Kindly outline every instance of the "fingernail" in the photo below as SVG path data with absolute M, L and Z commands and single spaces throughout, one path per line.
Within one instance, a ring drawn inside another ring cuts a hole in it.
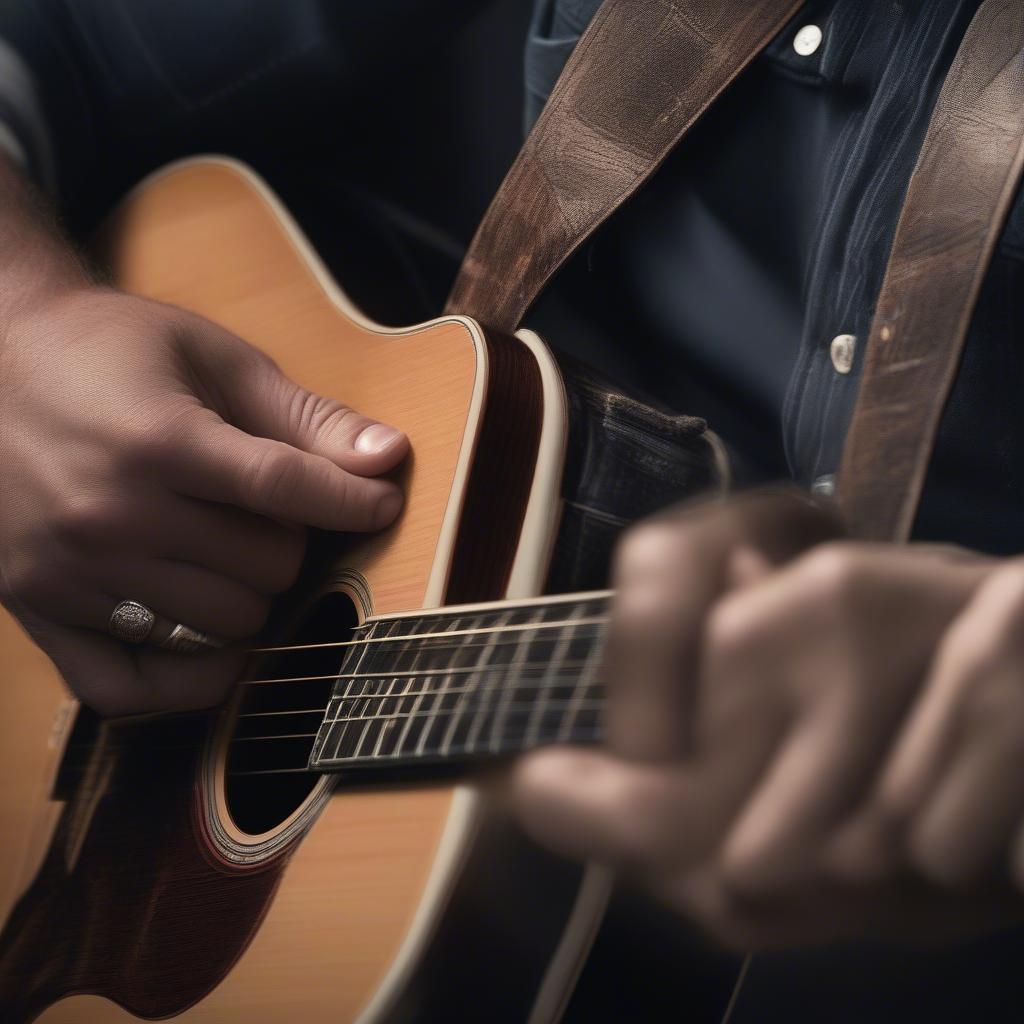
M 381 423 L 373 423 L 364 429 L 355 439 L 354 446 L 356 451 L 368 454 L 380 451 L 398 438 L 402 432 L 395 428 Z

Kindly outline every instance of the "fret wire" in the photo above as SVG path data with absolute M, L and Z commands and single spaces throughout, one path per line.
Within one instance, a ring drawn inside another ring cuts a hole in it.
M 548 668 L 542 673 L 540 684 L 534 703 L 534 707 L 528 723 L 525 742 L 529 744 L 531 735 L 535 734 L 539 728 L 544 714 L 546 702 L 551 689 L 551 673 L 550 668 L 552 664 L 557 668 L 559 660 L 566 654 L 573 638 L 573 626 L 569 625 L 562 631 L 551 657 Z M 569 618 L 575 617 L 571 613 Z
M 363 740 L 369 727 L 370 716 L 362 713 L 369 710 L 372 705 L 372 698 L 365 696 L 368 686 L 375 684 L 376 679 L 364 679 L 359 696 L 362 700 L 357 700 L 354 706 L 354 710 L 359 708 L 363 709 L 347 718 L 346 727 L 350 728 L 355 723 L 364 722 L 362 729 L 359 733 L 351 756 L 358 757 Z
M 601 645 L 595 644 L 589 648 L 581 669 L 579 676 L 573 689 L 574 704 L 563 718 L 562 727 L 559 731 L 560 741 L 568 740 L 576 723 L 580 709 L 579 704 L 585 697 L 590 686 L 594 684 L 594 676 L 600 663 L 600 657 Z
M 395 710 L 394 714 L 398 714 L 403 713 L 406 708 L 415 706 L 416 700 L 419 697 L 420 691 L 416 689 L 416 679 L 410 678 L 404 682 L 401 697 Z M 396 736 L 394 728 L 388 728 L 394 737 L 394 742 L 392 748 L 392 752 L 400 750 L 400 746 L 402 739 L 402 734 L 400 730 Z M 420 654 L 413 656 L 418 659 Z M 413 698 L 410 704 L 409 698 Z
M 394 726 L 395 722 L 401 720 L 395 717 L 402 713 L 409 705 L 408 697 L 415 698 L 413 707 L 422 699 L 421 692 L 414 688 L 419 677 L 430 671 L 426 668 L 414 668 L 415 674 L 404 677 L 400 674 L 396 674 L 395 678 L 404 678 L 401 692 L 387 721 L 382 724 L 380 736 L 374 750 L 374 757 L 384 756 L 383 747 L 385 736 L 393 740 L 389 754 L 399 750 L 404 736 L 404 731 L 396 737 Z M 421 643 L 415 650 L 412 662 L 417 667 L 428 653 L 437 649 Z M 410 649 L 410 644 L 406 644 L 406 651 Z
M 392 749 L 393 753 L 397 756 L 402 751 L 404 742 L 411 727 L 412 718 L 410 716 L 406 721 L 399 734 Z M 415 712 L 418 708 L 423 699 L 423 692 L 416 695 L 412 703 L 412 711 Z M 427 645 L 421 645 L 414 657 L 414 661 L 419 661 L 424 654 Z M 413 684 L 411 677 L 406 687 L 407 691 Z M 398 710 L 392 720 L 398 721 Z M 403 700 L 401 707 L 406 706 L 406 702 Z
M 465 670 L 453 667 L 443 674 L 440 686 L 434 693 L 430 708 L 434 714 L 426 722 L 416 745 L 416 754 L 422 755 L 433 724 L 436 720 L 436 712 L 443 707 L 443 697 L 454 674 Z M 456 650 L 452 657 L 457 658 L 460 645 L 456 645 Z M 467 641 L 463 637 L 462 644 Z M 456 622 L 461 621 L 457 618 Z
M 352 756 L 359 757 L 362 747 L 370 728 L 370 717 L 367 717 L 367 721 L 359 735 L 354 748 Z M 407 654 L 410 647 L 410 642 L 406 640 L 400 654 Z M 368 710 L 371 706 L 371 702 L 369 701 L 363 706 Z M 383 709 L 383 700 L 377 706 L 379 710 Z
M 371 756 L 376 757 L 380 756 L 381 745 L 388 730 L 384 724 L 379 733 Z M 387 699 L 392 696 L 399 677 L 391 677 L 388 686 L 388 692 L 382 704 L 382 708 L 386 705 Z M 409 685 L 408 683 L 403 685 Z
M 380 690 L 380 682 L 374 681 L 369 684 L 373 687 L 373 695 L 367 699 L 364 705 L 364 711 L 372 713 L 360 715 L 360 719 L 365 717 L 366 721 L 355 744 L 352 757 L 361 757 L 364 744 L 371 733 L 372 723 L 381 721 L 379 713 L 383 706 L 383 700 L 376 697 Z
M 471 689 L 467 687 L 466 692 L 460 695 L 456 703 L 455 711 L 444 734 L 440 749 L 443 755 L 448 755 L 455 732 L 461 722 L 468 701 L 466 695 Z M 486 660 L 499 643 L 496 632 L 483 645 L 471 645 L 480 647 L 474 668 L 478 674 L 486 667 Z M 512 614 L 512 610 L 508 609 L 499 618 L 499 623 L 505 625 Z M 472 673 L 469 678 L 472 683 L 473 677 Z M 473 723 L 469 723 L 471 733 Z M 481 690 L 477 683 L 476 690 Z
M 364 639 L 301 645 L 289 645 L 248 649 L 248 654 L 269 654 L 293 651 L 347 647 L 360 647 L 371 644 L 461 635 L 468 633 L 477 635 L 494 632 L 507 632 L 539 629 L 556 628 L 568 624 L 564 619 L 556 621 L 507 625 L 496 629 L 492 627 L 486 627 L 465 631 L 446 631 L 435 633 L 423 633 L 389 637 L 368 637 Z M 607 615 L 601 615 L 579 620 L 577 624 L 603 624 L 607 622 Z M 397 622 L 401 620 L 377 620 L 377 622 Z
M 511 687 L 507 687 L 508 699 L 499 700 L 497 709 L 493 715 L 491 723 L 491 733 L 488 746 L 493 750 L 500 744 L 500 730 L 503 725 L 506 714 L 505 708 L 511 700 Z M 529 643 L 521 645 L 513 654 L 505 679 L 516 677 L 522 669 L 522 661 L 527 657 L 529 649 Z
M 341 711 L 345 704 L 345 700 L 349 698 L 356 679 L 352 678 L 347 684 L 343 695 L 337 702 L 332 722 L 328 726 L 323 745 L 325 747 L 336 731 L 338 734 L 334 749 L 336 758 L 339 752 L 341 743 L 347 731 L 347 724 L 343 724 L 341 729 L 337 729 L 337 725 Z M 359 668 L 365 659 L 370 648 L 364 646 L 359 653 L 355 667 Z M 370 627 L 370 634 L 376 629 L 375 625 Z

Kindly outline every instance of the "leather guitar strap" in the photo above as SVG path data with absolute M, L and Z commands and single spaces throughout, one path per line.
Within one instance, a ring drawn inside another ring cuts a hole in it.
M 863 376 L 845 446 L 838 481 L 839 500 L 852 533 L 865 539 L 903 541 L 909 538 L 943 410 L 957 372 L 977 298 L 1024 169 L 1024 5 L 1018 0 L 985 0 L 970 25 L 939 96 L 905 200 L 870 333 Z
M 863 376 L 839 472 L 839 498 L 853 536 L 902 542 L 909 537 L 942 412 L 956 374 L 979 291 L 1024 169 L 1024 5 L 1018 0 L 984 0 L 967 31 L 936 104 L 900 218 L 869 337 Z M 803 5 L 795 0 L 606 0 L 575 49 L 541 115 L 488 210 L 467 253 L 446 308 L 511 332 L 558 268 L 594 230 L 640 186 L 719 95 Z
M 559 267 L 657 168 L 663 159 L 735 77 L 761 52 L 801 6 L 804 0 L 605 0 L 576 46 L 540 116 L 485 215 L 464 260 L 445 309 L 470 316 L 487 326 L 509 332 L 517 328 L 523 315 Z

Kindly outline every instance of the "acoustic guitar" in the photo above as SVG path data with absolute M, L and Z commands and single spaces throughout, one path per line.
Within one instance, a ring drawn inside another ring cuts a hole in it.
M 594 742 L 600 735 L 599 653 L 607 601 L 603 585 L 611 541 L 628 519 L 723 481 L 718 445 L 698 420 L 667 415 L 556 359 L 534 332 L 504 336 L 457 315 L 401 330 L 371 324 L 341 292 L 283 207 L 253 172 L 229 160 L 206 158 L 176 165 L 147 180 L 121 205 L 104 234 L 102 256 L 120 288 L 193 309 L 264 349 L 297 381 L 408 431 L 414 453 L 401 472 L 408 502 L 398 523 L 376 537 L 316 537 L 299 587 L 282 603 L 227 706 L 215 713 L 101 720 L 72 701 L 50 663 L 7 615 L 0 617 L 0 921 L 0 1019 L 7 1024 L 117 1024 L 141 1018 L 228 1024 L 414 1021 L 557 1021 L 602 918 L 609 881 L 600 871 L 565 863 L 529 843 L 481 789 L 462 781 L 468 772 L 545 742 Z

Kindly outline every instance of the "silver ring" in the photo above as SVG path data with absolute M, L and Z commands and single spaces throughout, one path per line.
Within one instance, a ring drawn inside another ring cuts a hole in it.
M 126 643 L 137 644 L 143 643 L 148 639 L 156 621 L 156 617 L 152 610 L 139 602 L 128 599 L 118 603 L 111 614 L 108 624 L 108 631 L 113 637 Z
M 223 647 L 223 643 L 212 636 L 179 623 L 173 627 L 171 631 L 164 639 L 160 640 L 158 646 L 166 650 L 178 653 L 198 653 Z

